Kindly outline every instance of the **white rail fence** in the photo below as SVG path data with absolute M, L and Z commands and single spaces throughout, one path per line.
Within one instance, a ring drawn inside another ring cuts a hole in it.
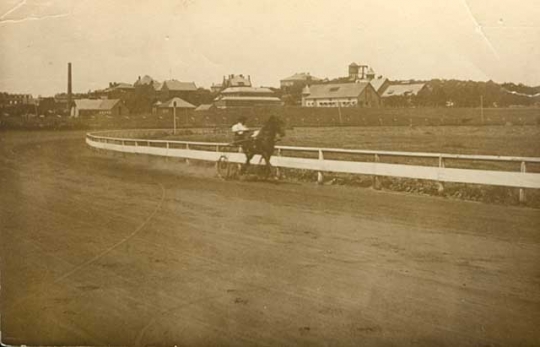
M 540 164 L 540 158 L 499 156 L 426 153 L 325 148 L 280 146 L 276 146 L 276 153 L 270 161 L 273 166 L 281 168 L 312 170 L 318 172 L 318 179 L 322 181 L 324 172 L 345 173 L 377 176 L 385 176 L 459 183 L 480 184 L 520 188 L 520 200 L 525 201 L 524 188 L 540 189 L 540 173 L 527 172 L 527 164 Z M 87 134 L 86 143 L 90 146 L 98 149 L 137 154 L 144 154 L 216 162 L 225 154 L 230 163 L 245 163 L 244 153 L 239 153 L 230 144 L 209 142 L 155 140 L 135 138 L 113 137 L 102 133 Z M 468 167 L 473 167 L 481 162 L 502 162 L 519 164 L 520 171 L 507 171 L 471 168 L 450 168 L 445 165 L 449 160 L 466 161 Z M 404 158 L 429 159 L 439 164 L 434 166 L 399 164 L 381 162 L 381 158 Z M 359 156 L 354 160 L 326 159 L 331 155 Z M 256 163 L 261 159 L 256 156 L 252 162 Z M 366 162 L 366 156 L 372 160 Z M 147 133 L 156 131 L 149 129 Z

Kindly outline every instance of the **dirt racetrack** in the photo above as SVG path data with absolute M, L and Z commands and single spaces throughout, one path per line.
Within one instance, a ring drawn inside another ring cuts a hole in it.
M 0 132 L 0 194 L 2 343 L 18 345 L 237 345 L 474 346 L 532 346 L 540 344 L 540 210 L 493 205 L 352 188 L 289 183 L 220 181 L 210 169 L 191 168 L 159 158 L 125 157 L 93 151 L 84 144 L 84 132 Z

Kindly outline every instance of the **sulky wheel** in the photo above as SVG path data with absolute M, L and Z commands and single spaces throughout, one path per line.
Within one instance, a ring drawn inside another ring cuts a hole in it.
M 221 155 L 216 164 L 217 172 L 219 177 L 223 179 L 227 179 L 230 177 L 232 164 L 230 163 L 229 162 L 227 156 L 223 155 Z

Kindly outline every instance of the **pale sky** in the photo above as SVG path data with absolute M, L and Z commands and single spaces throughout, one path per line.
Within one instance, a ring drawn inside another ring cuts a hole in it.
M 452 78 L 540 85 L 540 6 L 538 0 L 221 0 L 22 0 L 0 0 L 0 91 L 49 95 L 66 90 L 67 62 L 73 62 L 73 92 L 82 92 L 106 87 L 112 81 L 133 83 L 139 75 L 147 74 L 158 80 L 173 78 L 183 81 L 194 81 L 198 86 L 207 87 L 221 81 L 223 75 L 238 74 L 250 75 L 255 86 L 279 86 L 279 80 L 298 72 L 310 72 L 313 76 L 333 78 L 347 75 L 348 65 L 353 62 L 371 65 L 377 74 L 393 79 L 413 79 Z

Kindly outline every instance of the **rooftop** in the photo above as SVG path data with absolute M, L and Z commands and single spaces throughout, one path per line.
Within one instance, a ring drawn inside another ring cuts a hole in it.
M 301 72 L 303 73 L 295 73 L 295 74 L 291 76 L 281 80 L 282 81 L 304 81 L 308 80 L 317 81 L 321 80 L 320 78 L 313 76 L 310 75 L 310 73 Z
M 165 86 L 166 86 L 168 90 L 175 91 L 194 91 L 198 90 L 194 82 L 181 82 L 177 80 L 173 79 L 172 80 L 168 80 L 163 82 L 161 89 L 165 88 Z
M 251 78 L 246 78 L 246 77 L 240 74 L 241 75 L 230 75 L 227 80 L 228 80 L 229 85 L 232 87 L 242 86 L 246 86 L 250 87 L 252 85 L 250 79 Z
M 272 94 L 274 93 L 271 89 L 267 88 L 244 87 L 243 87 L 229 87 L 221 92 L 221 94 L 243 93 L 248 93 L 267 94 Z
M 307 99 L 327 98 L 354 98 L 358 97 L 367 86 L 368 86 L 369 82 L 360 82 L 358 83 L 352 83 L 330 84 L 326 84 L 312 85 L 309 89 L 310 94 L 307 97 Z
M 263 96 L 227 96 L 214 100 L 217 101 L 221 100 L 226 101 L 235 100 L 254 101 L 258 101 L 256 100 L 263 101 L 272 101 L 281 102 L 280 98 L 275 97 Z
M 399 84 L 391 85 L 386 89 L 382 95 L 382 97 L 401 96 L 413 95 L 417 95 L 418 93 L 425 85 L 424 83 L 419 83 L 415 84 Z
M 384 83 L 388 81 L 388 79 L 383 77 L 381 78 L 379 78 L 373 79 L 369 81 L 370 83 L 377 92 L 379 93 L 381 88 L 384 84 Z
M 152 85 L 155 91 L 157 91 L 161 89 L 162 85 L 163 84 L 159 82 L 154 80 L 152 83 Z
M 195 106 L 184 100 L 178 97 L 176 97 L 164 102 L 156 105 L 157 107 L 162 108 L 175 108 L 174 104 L 176 101 L 176 107 L 179 108 L 195 108 Z
M 117 99 L 78 99 L 74 100 L 76 107 L 80 110 L 109 110 L 113 108 L 121 100 Z
M 207 111 L 213 108 L 215 106 L 212 104 L 202 104 L 198 106 L 195 110 L 196 111 Z
M 134 89 L 134 86 L 130 84 L 126 83 L 115 83 L 110 87 L 105 90 L 106 91 L 110 91 L 124 89 Z
M 146 75 L 142 78 L 141 79 L 139 75 L 139 79 L 132 85 L 136 86 L 141 85 L 146 85 L 151 84 L 154 82 L 153 78 L 148 75 Z

